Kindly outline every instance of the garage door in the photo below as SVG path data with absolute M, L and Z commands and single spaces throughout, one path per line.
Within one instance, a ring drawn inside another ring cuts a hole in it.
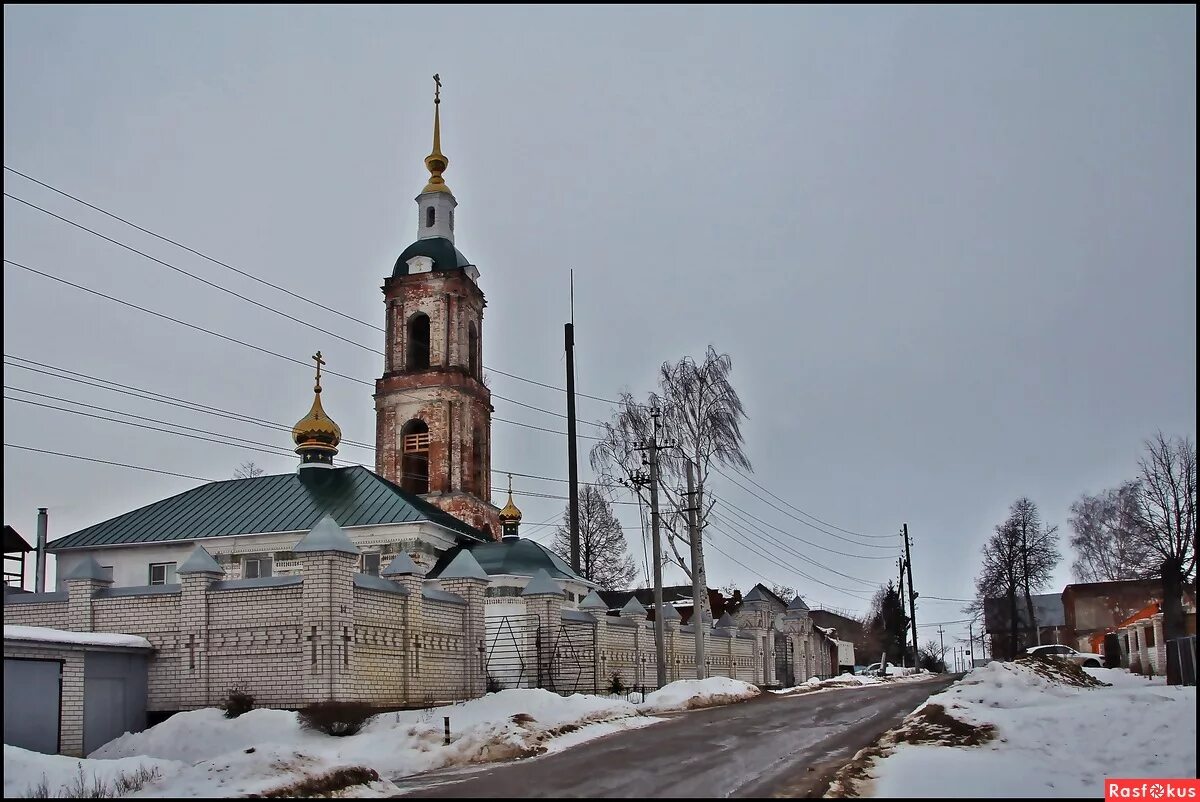
M 60 691 L 61 661 L 4 658 L 4 743 L 47 754 L 55 754 L 59 751 Z

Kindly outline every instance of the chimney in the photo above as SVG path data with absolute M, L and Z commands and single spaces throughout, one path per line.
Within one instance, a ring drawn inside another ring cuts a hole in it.
M 47 508 L 39 508 L 38 512 L 37 531 L 36 562 L 35 593 L 45 593 L 46 565 L 47 531 L 48 521 Z

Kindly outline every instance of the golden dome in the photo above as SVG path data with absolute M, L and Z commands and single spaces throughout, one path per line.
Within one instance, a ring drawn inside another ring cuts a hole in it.
M 440 151 L 440 77 L 435 74 L 434 78 L 436 86 L 435 95 L 435 117 L 432 152 L 425 159 L 425 165 L 431 175 L 430 179 L 421 194 L 432 192 L 450 192 L 449 187 L 445 184 L 442 174 L 448 167 L 449 159 Z
M 522 513 L 516 506 L 513 501 L 511 484 L 511 473 L 509 476 L 509 494 L 507 504 L 503 507 L 499 513 L 499 520 L 503 523 L 519 523 L 522 518 Z
M 325 363 L 318 352 L 313 358 L 317 363 L 317 376 L 314 391 L 314 399 L 308 414 L 298 421 L 292 431 L 292 437 L 297 445 L 296 452 L 302 454 L 306 451 L 320 450 L 331 456 L 336 453 L 342 434 L 340 428 L 325 412 L 321 404 L 320 367 Z

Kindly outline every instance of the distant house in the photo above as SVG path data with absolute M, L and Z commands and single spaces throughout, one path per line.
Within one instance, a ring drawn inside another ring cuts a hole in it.
M 4 563 L 3 578 L 5 588 L 23 589 L 26 554 L 34 550 L 12 526 L 6 524 L 3 528 L 3 541 Z
M 748 613 L 747 602 L 760 601 L 765 602 L 773 620 L 783 615 L 788 608 L 789 600 L 784 600 L 761 583 L 757 583 L 744 596 L 740 603 L 727 605 L 727 610 L 740 627 L 748 625 L 746 618 Z
M 1034 632 L 1028 613 L 1028 607 L 1024 597 L 1019 595 L 1017 599 L 1017 647 L 1018 653 L 1031 646 L 1042 644 L 1069 643 L 1072 636 L 1066 622 L 1062 594 L 1037 594 L 1032 596 L 1038 631 Z M 985 634 L 990 637 L 990 647 L 992 655 L 1008 655 L 1011 642 L 1011 620 L 1010 601 L 1006 598 L 989 598 L 984 601 L 984 622 Z
M 823 628 L 835 630 L 839 639 L 853 645 L 853 654 L 860 658 L 870 655 L 872 651 L 878 652 L 877 648 L 872 644 L 864 626 L 861 621 L 837 612 L 821 609 L 811 610 L 809 614 L 815 625 Z M 842 651 L 843 656 L 839 661 L 840 665 L 846 665 L 845 658 L 846 650 L 843 646 Z M 878 659 L 877 653 L 874 659 Z
M 600 598 L 608 605 L 610 614 L 616 615 L 634 597 L 648 610 L 650 620 L 654 620 L 654 588 L 642 588 L 637 590 L 599 591 Z M 679 613 L 682 625 L 690 625 L 693 612 L 693 589 L 691 585 L 679 585 L 663 587 L 663 605 L 670 605 Z M 727 610 L 728 601 L 720 591 L 711 588 L 707 590 L 713 619 L 720 618 Z

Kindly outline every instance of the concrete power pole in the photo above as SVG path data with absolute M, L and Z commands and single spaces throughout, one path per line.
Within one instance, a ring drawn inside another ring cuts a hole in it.
M 653 422 L 652 438 L 646 447 L 649 453 L 649 474 L 652 532 L 652 543 L 654 551 L 653 571 L 654 575 L 655 635 L 657 679 L 658 687 L 666 685 L 665 637 L 663 613 L 662 560 L 659 505 L 658 500 L 659 467 L 658 460 L 658 423 L 661 413 L 656 407 L 650 411 Z
M 913 584 L 912 569 L 911 550 L 907 524 L 906 522 L 903 526 L 903 533 L 905 545 L 905 562 L 907 571 L 909 591 L 910 613 L 914 654 L 919 654 L 917 624 L 915 612 L 915 601 L 918 595 Z
M 943 672 L 945 669 L 945 663 L 944 656 L 945 658 L 944 637 L 944 628 L 939 624 L 938 634 L 939 632 L 939 639 L 940 659 L 943 665 Z
M 686 463 L 689 538 L 691 545 L 693 604 L 692 622 L 694 631 L 695 651 L 695 662 L 697 679 L 705 679 L 705 641 L 707 630 L 703 617 L 703 594 L 707 594 L 707 588 L 701 586 L 699 579 L 700 572 L 697 567 L 699 560 L 701 534 L 698 526 L 699 510 L 696 505 L 696 495 L 694 485 L 694 467 L 691 460 L 687 458 Z
M 580 547 L 578 517 L 578 472 L 574 375 L 573 340 L 573 323 L 566 323 L 565 327 L 566 381 L 568 443 L 569 527 L 570 559 L 572 569 L 576 574 L 580 574 Z
M 904 601 L 905 597 L 905 584 L 904 580 L 905 564 L 902 557 L 898 559 L 899 573 L 899 595 L 901 603 L 901 609 L 903 614 Z M 906 666 L 904 654 L 907 650 L 906 644 L 902 644 L 901 655 L 901 663 L 902 667 Z M 904 631 L 907 632 L 907 626 Z M 913 658 L 916 659 L 916 654 Z

